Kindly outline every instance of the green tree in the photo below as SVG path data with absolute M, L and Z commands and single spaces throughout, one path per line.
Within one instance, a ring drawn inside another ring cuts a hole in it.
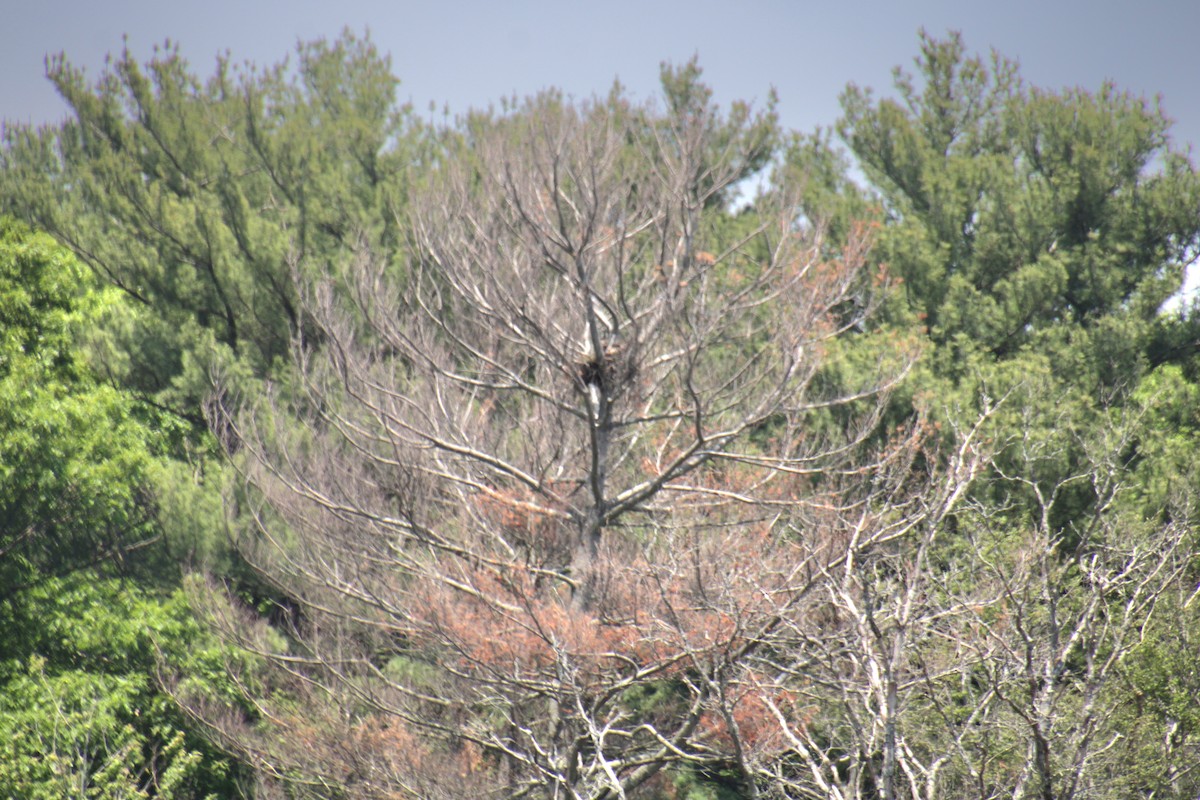
M 181 591 L 163 599 L 118 579 L 101 579 L 87 570 L 65 578 L 48 578 L 0 606 L 0 763 L 0 782 L 8 796 L 54 800 L 65 797 L 102 798 L 106 800 L 195 800 L 240 797 L 247 778 L 237 764 L 206 741 L 160 685 L 158 676 L 167 670 L 187 670 L 203 681 L 205 662 L 224 663 L 213 637 L 194 617 Z
M 867 198 L 855 189 L 827 137 L 796 137 L 787 150 L 779 184 L 811 186 L 808 214 L 832 219 L 831 232 L 845 230 L 873 196 L 884 218 L 875 252 L 903 282 L 900 295 L 879 319 L 904 326 L 916 319 L 927 327 L 927 348 L 911 390 L 925 396 L 935 415 L 957 408 L 977 413 L 981 398 L 1009 397 L 1008 408 L 995 414 L 998 439 L 1035 434 L 1058 443 L 1036 467 L 1048 487 L 1086 463 L 1084 440 L 1104 416 L 1123 406 L 1154 368 L 1174 362 L 1194 376 L 1200 316 L 1162 311 L 1165 302 L 1182 289 L 1185 268 L 1200 255 L 1200 177 L 1186 156 L 1169 146 L 1169 121 L 1155 104 L 1104 85 L 1095 94 L 1079 89 L 1056 92 L 1025 86 L 1014 63 L 995 53 L 988 59 L 969 55 L 958 33 L 941 40 L 922 33 L 915 75 L 897 68 L 891 97 L 851 85 L 842 96 L 844 115 L 836 127 L 871 186 Z M 1063 532 L 1094 509 L 1095 495 L 1079 486 L 1062 494 L 1053 516 Z M 1146 427 L 1140 439 L 1156 435 Z
M 989 62 L 967 55 L 959 34 L 940 41 L 922 33 L 917 76 L 895 71 L 896 98 L 876 98 L 870 91 L 851 86 L 843 96 L 844 116 L 837 128 L 881 199 L 891 224 L 881 242 L 881 253 L 904 280 L 908 303 L 926 319 L 932 340 L 961 360 L 960 348 L 976 349 L 993 358 L 1011 357 L 1027 345 L 1061 355 L 1068 345 L 1088 375 L 1078 381 L 1092 390 L 1121 385 L 1129 391 L 1147 360 L 1163 303 L 1181 288 L 1184 268 L 1196 258 L 1200 218 L 1200 179 L 1186 157 L 1169 146 L 1169 121 L 1155 105 L 1106 84 L 1095 94 L 1079 89 L 1054 92 L 1023 86 L 1014 63 L 994 54 Z
M 89 277 L 71 255 L 44 235 L 34 235 L 8 220 L 0 223 L 0 567 L 6 596 L 47 574 L 59 574 L 94 564 L 119 562 L 127 553 L 158 538 L 150 492 L 156 435 L 151 433 L 146 416 L 128 396 L 93 379 L 75 342 L 75 328 L 114 297 L 84 290 Z
M 416 159 L 413 118 L 394 101 L 396 81 L 373 45 L 348 33 L 333 42 L 319 41 L 299 46 L 294 67 L 285 62 L 268 69 L 236 68 L 223 56 L 207 82 L 195 76 L 170 43 L 143 67 L 125 51 L 93 86 L 63 55 L 48 60 L 48 76 L 72 109 L 73 117 L 59 126 L 38 129 L 10 124 L 0 156 L 0 207 L 49 233 L 141 308 L 118 342 L 126 360 L 110 366 L 121 384 L 200 423 L 199 402 L 207 394 L 214 365 L 236 361 L 252 374 L 266 374 L 305 327 L 291 275 L 292 269 L 337 270 L 337 249 L 364 241 L 396 244 L 394 218 L 404 201 L 406 168 Z
M 159 684 L 160 663 L 168 659 L 181 670 L 198 649 L 215 646 L 191 616 L 177 588 L 182 574 L 170 557 L 185 547 L 198 552 L 201 536 L 164 548 L 164 535 L 173 529 L 161 516 L 158 500 L 172 471 L 164 457 L 186 439 L 174 419 L 95 379 L 78 340 L 125 298 L 115 290 L 100 290 L 73 256 L 45 234 L 34 234 L 12 220 L 0 220 L 0 649 L 0 786 L 19 797 L 180 798 L 230 796 L 236 787 L 236 765 L 203 740 Z

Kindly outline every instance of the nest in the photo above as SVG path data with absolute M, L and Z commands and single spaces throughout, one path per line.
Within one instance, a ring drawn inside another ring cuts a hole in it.
M 622 343 L 618 342 L 607 346 L 598 358 L 590 354 L 582 355 L 576 362 L 577 377 L 583 387 L 597 387 L 611 396 L 624 383 L 632 378 L 633 366 Z

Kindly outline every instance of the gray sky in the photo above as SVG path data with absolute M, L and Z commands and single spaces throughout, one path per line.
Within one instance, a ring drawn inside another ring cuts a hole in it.
M 910 66 L 917 50 L 917 29 L 923 26 L 936 35 L 960 29 L 971 52 L 995 49 L 1019 61 L 1025 81 L 1046 88 L 1077 86 L 1095 90 L 1105 78 L 1138 95 L 1162 94 L 1177 146 L 1200 145 L 1200 3 L 1196 0 L 985 2 L 974 0 L 864 3 L 700 0 L 513 1 L 421 3 L 399 0 L 0 0 L 0 119 L 37 123 L 59 119 L 66 110 L 43 75 L 44 54 L 62 51 L 94 77 L 102 69 L 104 54 L 120 50 L 124 34 L 133 52 L 143 60 L 164 39 L 176 40 L 199 74 L 210 74 L 216 53 L 228 49 L 235 58 L 269 65 L 291 52 L 298 40 L 336 36 L 343 27 L 369 32 L 380 49 L 391 54 L 402 97 L 423 112 L 432 101 L 456 111 L 555 85 L 578 97 L 605 92 L 617 77 L 639 98 L 655 95 L 659 63 L 697 56 L 719 100 L 762 100 L 772 85 L 778 90 L 783 125 L 805 131 L 837 120 L 839 94 L 848 81 L 887 91 L 893 65 Z

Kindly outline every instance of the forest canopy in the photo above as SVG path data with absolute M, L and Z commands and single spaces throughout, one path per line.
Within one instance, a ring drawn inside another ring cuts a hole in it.
M 1200 247 L 1200 179 L 1158 106 L 1111 86 L 1060 91 L 1025 85 L 1014 62 L 971 55 L 960 36 L 921 36 L 915 64 L 884 93 L 849 85 L 840 119 L 816 133 L 783 130 L 773 105 L 717 104 L 697 62 L 662 66 L 660 97 L 638 102 L 620 88 L 580 101 L 554 90 L 436 123 L 397 102 L 398 78 L 367 37 L 301 43 L 291 64 L 235 67 L 227 57 L 205 78 L 169 47 L 144 64 L 123 52 L 95 83 L 63 56 L 48 61 L 48 75 L 73 112 L 61 126 L 5 125 L 0 162 L 0 504 L 0 685 L 0 774 L 23 796 L 167 797 L 398 798 L 1184 798 L 1200 793 L 1200 644 L 1196 437 L 1200 424 L 1197 314 L 1177 298 Z

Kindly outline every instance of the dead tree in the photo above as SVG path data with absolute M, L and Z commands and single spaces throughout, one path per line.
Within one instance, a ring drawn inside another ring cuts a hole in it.
M 502 118 L 476 118 L 451 136 L 400 226 L 410 233 L 405 253 L 351 252 L 345 276 L 300 290 L 321 333 L 321 347 L 297 352 L 297 379 L 219 423 L 233 430 L 258 525 L 246 542 L 247 557 L 304 610 L 286 654 L 242 636 L 291 676 L 292 691 L 321 692 L 335 712 L 307 724 L 263 700 L 262 715 L 274 720 L 274 745 L 255 747 L 255 759 L 278 774 L 304 774 L 362 796 L 465 796 L 617 798 L 656 784 L 667 767 L 730 774 L 754 797 L 805 711 L 778 665 L 812 658 L 799 631 L 827 605 L 820 592 L 857 557 L 906 538 L 958 495 L 931 493 L 919 424 L 881 434 L 879 415 L 914 354 L 906 339 L 878 343 L 875 367 L 835 379 L 821 375 L 829 354 L 886 290 L 886 276 L 869 270 L 869 228 L 835 251 L 781 198 L 736 217 L 712 201 L 742 176 L 756 121 L 738 110 L 726 116 L 705 100 L 661 111 L 619 99 L 575 104 L 547 94 Z M 347 752 L 329 742 L 361 742 Z

